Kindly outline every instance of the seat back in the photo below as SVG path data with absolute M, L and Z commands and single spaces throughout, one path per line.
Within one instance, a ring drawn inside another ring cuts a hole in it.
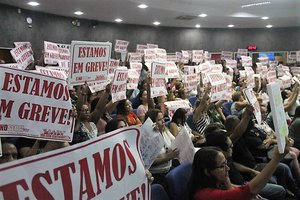
M 151 200 L 169 200 L 167 193 L 163 187 L 162 185 L 158 184 L 155 184 L 151 185 Z
M 167 183 L 168 191 L 169 196 L 171 200 L 183 200 L 187 199 L 187 195 L 188 185 L 187 187 L 192 171 L 192 165 L 191 163 L 188 163 L 180 165 L 172 170 L 167 174 L 165 178 Z
M 225 116 L 226 117 L 230 115 L 231 115 L 231 107 L 233 103 L 234 102 L 225 102 L 224 104 L 223 102 L 222 109 L 223 113 Z
M 191 96 L 193 97 L 189 97 L 188 99 L 192 106 L 194 108 L 196 100 L 197 100 L 197 97 L 195 96 Z

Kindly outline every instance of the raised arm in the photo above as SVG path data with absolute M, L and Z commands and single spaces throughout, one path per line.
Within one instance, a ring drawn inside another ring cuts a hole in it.
M 199 105 L 195 108 L 193 116 L 193 119 L 196 121 L 200 119 L 202 117 L 203 113 L 207 111 L 208 107 L 208 101 L 210 90 L 211 89 L 209 85 L 208 87 L 205 88 L 205 91 L 203 96 L 201 100 L 200 101 Z

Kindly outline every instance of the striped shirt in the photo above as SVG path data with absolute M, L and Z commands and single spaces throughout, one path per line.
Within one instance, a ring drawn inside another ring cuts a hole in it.
M 210 124 L 210 118 L 207 113 L 206 113 L 202 115 L 200 119 L 196 121 L 196 120 L 193 119 L 193 123 L 195 128 L 198 133 L 203 134 L 203 132 L 207 125 Z

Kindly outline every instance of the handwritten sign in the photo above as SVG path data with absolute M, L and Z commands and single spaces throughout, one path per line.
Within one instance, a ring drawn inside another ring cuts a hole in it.
M 204 54 L 203 50 L 193 50 L 192 53 L 192 62 L 198 63 L 202 62 L 204 58 Z
M 150 97 L 152 98 L 160 96 L 163 96 L 167 94 L 166 83 L 164 78 L 152 78 L 152 83 L 150 89 L 150 93 L 151 91 Z
M 260 105 L 257 99 L 255 94 L 254 93 L 252 88 L 247 88 L 243 90 L 243 92 L 249 104 L 253 106 L 254 108 L 254 115 L 256 119 L 258 124 L 260 125 L 262 122 L 262 117 L 261 112 Z
M 25 43 L 20 45 L 19 45 L 12 49 L 10 52 L 15 61 L 20 65 L 22 69 L 24 69 L 29 65 L 34 62 L 33 51 L 32 53 L 31 45 L 29 46 L 30 42 L 29 44 Z
M 115 71 L 115 72 L 111 87 L 111 91 L 112 101 L 113 103 L 121 100 L 126 99 L 126 91 L 128 75 L 128 70 L 125 68 L 120 68 L 116 70 Z
M 154 78 L 165 78 L 166 76 L 166 65 L 165 63 L 153 62 L 152 61 L 151 68 L 151 77 Z
M 59 49 L 58 45 L 56 43 L 48 42 L 49 41 L 44 41 L 44 60 L 45 64 L 54 65 L 58 64 L 59 60 L 60 60 Z
M 139 80 L 140 74 L 134 69 L 129 69 L 128 72 L 128 76 L 127 89 L 136 89 L 139 82 Z

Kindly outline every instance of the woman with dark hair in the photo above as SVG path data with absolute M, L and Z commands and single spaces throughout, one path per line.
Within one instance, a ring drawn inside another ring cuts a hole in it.
M 147 90 L 144 89 L 143 91 L 142 89 L 138 96 L 139 101 L 139 105 L 137 109 L 137 115 L 139 118 L 141 122 L 143 122 L 145 117 L 145 114 L 148 110 L 148 105 Z
M 131 111 L 132 107 L 132 105 L 130 101 L 126 99 L 124 99 L 119 102 L 117 106 L 117 118 L 124 118 L 129 126 L 137 125 L 138 126 L 142 125 L 141 121 L 139 119 L 135 113 Z
M 217 200 L 221 199 L 234 200 L 245 200 L 250 199 L 259 193 L 261 189 L 265 186 L 275 170 L 277 165 L 280 161 L 283 155 L 279 153 L 278 149 L 275 150 L 272 159 L 259 174 L 246 184 L 242 186 L 238 187 L 233 187 L 230 181 L 228 173 L 229 169 L 227 165 L 227 161 L 224 155 L 220 149 L 215 147 L 206 147 L 197 151 L 195 155 L 192 168 L 192 172 L 190 180 L 190 189 L 189 200 Z M 289 147 L 289 141 L 286 146 Z
M 164 185 L 164 180 L 165 176 L 170 170 L 172 166 L 172 160 L 178 156 L 180 152 L 176 149 L 171 149 L 171 144 L 175 137 L 173 136 L 165 125 L 164 117 L 163 112 L 157 109 L 151 109 L 146 113 L 145 118 L 145 122 L 149 117 L 156 125 L 158 130 L 161 134 L 164 140 L 164 146 L 161 150 L 159 155 L 157 156 L 149 170 L 153 175 L 154 177 L 154 183 L 158 183 Z
M 294 147 L 297 147 L 295 148 L 300 149 L 300 132 L 299 134 L 300 126 L 300 106 L 298 106 L 295 111 L 295 113 L 292 123 L 289 127 L 289 137 L 291 137 L 294 141 Z
M 178 108 L 175 112 L 173 116 L 169 127 L 172 134 L 175 138 L 178 135 L 182 128 L 185 128 L 190 136 L 193 142 L 196 142 L 201 139 L 201 138 L 200 134 L 195 131 L 191 130 L 191 129 L 187 123 L 187 112 L 186 110 L 182 108 Z M 203 143 L 204 141 L 200 141 L 198 142 Z M 204 138 L 202 139 L 204 140 Z
M 115 118 L 111 120 L 106 124 L 105 129 L 105 133 L 111 132 L 120 128 L 123 128 L 128 126 L 125 120 L 126 119 L 120 118 Z

